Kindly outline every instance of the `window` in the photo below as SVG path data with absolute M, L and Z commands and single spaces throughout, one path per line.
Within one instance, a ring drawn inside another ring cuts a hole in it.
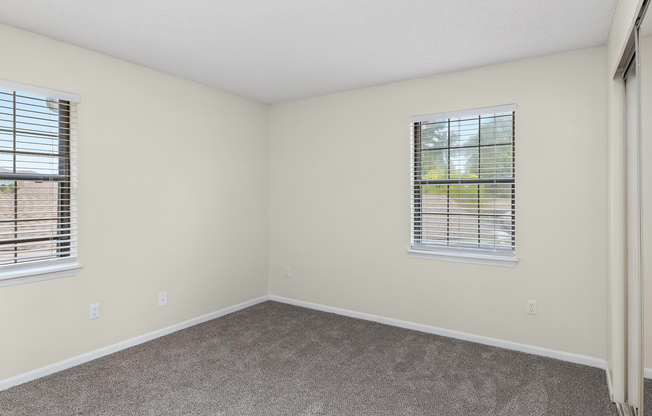
M 76 103 L 68 100 L 5 88 L 9 82 L 0 83 L 0 279 L 26 276 L 15 271 L 48 267 L 64 264 L 76 263 L 77 232 L 76 223 L 76 147 Z M 21 90 L 33 90 L 37 87 L 28 87 Z
M 413 253 L 437 253 L 443 256 L 468 259 L 493 257 L 508 258 L 507 265 L 514 265 L 515 235 L 515 145 L 514 128 L 515 124 L 514 105 L 416 117 L 411 117 L 412 155 L 412 249 Z

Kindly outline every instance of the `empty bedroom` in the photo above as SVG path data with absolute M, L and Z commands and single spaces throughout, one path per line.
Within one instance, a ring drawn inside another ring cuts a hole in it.
M 652 19 L 647 0 L 315 0 L 216 0 L 162 1 L 1 0 L 0 13 L 0 416 L 138 415 L 591 415 L 652 415 L 652 267 L 652 128 Z

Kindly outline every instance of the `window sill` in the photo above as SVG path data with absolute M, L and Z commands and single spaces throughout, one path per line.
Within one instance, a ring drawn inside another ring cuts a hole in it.
M 476 254 L 469 253 L 447 252 L 423 250 L 407 249 L 410 257 L 415 258 L 436 260 L 456 262 L 476 264 L 514 268 L 519 259 L 512 257 Z
M 69 263 L 49 265 L 39 266 L 29 268 L 12 270 L 0 272 L 0 287 L 22 284 L 40 281 L 73 276 L 77 275 L 82 266 L 82 264 L 76 262 L 74 263 Z

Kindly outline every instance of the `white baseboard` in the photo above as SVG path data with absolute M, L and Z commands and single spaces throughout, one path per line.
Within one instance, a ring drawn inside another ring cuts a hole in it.
M 158 330 L 111 345 L 0 381 L 0 391 L 52 374 L 125 349 L 169 334 L 237 311 L 265 301 L 270 300 L 361 319 L 404 328 L 478 343 L 561 360 L 603 369 L 606 369 L 606 361 L 597 358 L 518 343 L 420 324 L 328 306 L 273 295 L 269 295 L 245 302 Z M 652 378 L 652 369 L 645 368 L 645 378 Z M 608 385 L 611 393 L 610 379 L 607 374 Z
M 608 366 L 605 365 L 605 370 L 606 374 L 608 391 L 610 400 L 613 402 L 613 387 L 609 369 Z
M 0 381 L 0 391 L 76 366 L 84 363 L 119 351 L 166 335 L 237 311 L 268 300 L 268 295 L 235 305 L 192 319 L 161 329 L 142 335 L 74 357 L 31 371 Z
M 350 317 L 362 319 L 399 327 L 443 336 L 488 345 L 532 354 L 603 369 L 606 369 L 606 361 L 601 359 L 572 353 L 555 350 L 487 337 L 451 330 L 389 318 L 308 302 L 286 298 L 274 295 L 270 295 L 268 299 L 280 302 Z
M 648 379 L 652 379 L 652 368 L 644 368 L 644 378 Z

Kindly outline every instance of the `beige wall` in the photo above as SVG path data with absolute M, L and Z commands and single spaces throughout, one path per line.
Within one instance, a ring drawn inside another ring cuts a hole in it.
M 268 106 L 198 84 L 23 31 L 0 25 L 0 78 L 79 94 L 78 157 L 79 259 L 85 265 L 77 277 L 0 288 L 0 380 L 145 333 L 267 294 L 268 220 L 268 145 L 267 140 Z M 101 319 L 89 322 L 89 303 L 101 303 Z M 168 291 L 168 307 L 158 308 L 158 292 Z
M 273 294 L 372 314 L 605 359 L 606 330 L 606 136 L 606 48 L 600 47 L 303 100 L 270 106 L 270 289 Z M 505 104 L 516 103 L 517 258 L 521 259 L 514 269 L 409 258 L 407 251 L 410 235 L 409 142 L 408 116 Z M 538 300 L 538 316 L 525 314 L 526 299 Z M 292 266 L 292 278 L 284 278 L 284 266 Z

